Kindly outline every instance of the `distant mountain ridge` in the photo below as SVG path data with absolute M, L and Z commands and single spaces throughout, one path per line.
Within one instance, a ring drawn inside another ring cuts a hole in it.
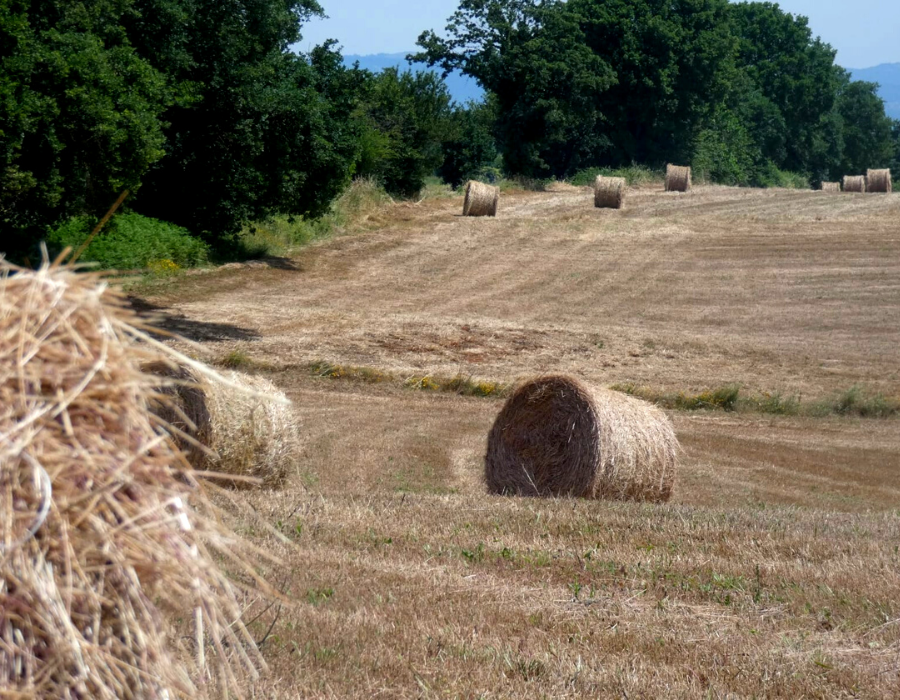
M 879 94 L 885 101 L 887 114 L 895 119 L 900 119 L 900 63 L 890 63 L 862 69 L 849 69 L 853 79 L 879 83 Z M 402 70 L 428 70 L 440 73 L 439 68 L 429 68 L 424 64 L 408 64 L 406 60 L 407 53 L 393 53 L 391 54 L 351 55 L 344 56 L 344 63 L 349 66 L 359 61 L 359 67 L 375 72 L 391 67 L 396 67 Z M 459 103 L 482 99 L 484 92 L 472 78 L 455 73 L 448 76 L 446 81 L 453 99 Z
M 396 67 L 401 70 L 430 71 L 440 74 L 440 69 L 436 67 L 430 68 L 424 64 L 415 64 L 411 66 L 406 60 L 407 53 L 397 53 L 393 54 L 349 55 L 343 57 L 344 65 L 351 66 L 358 61 L 361 68 L 375 72 L 379 72 L 385 68 Z M 484 93 L 475 80 L 469 77 L 452 72 L 446 79 L 446 83 L 453 99 L 457 102 L 463 104 L 471 100 L 480 100 Z
M 862 69 L 847 69 L 851 74 L 854 80 L 860 80 L 879 83 L 879 94 L 886 103 L 886 113 L 894 119 L 900 119 L 900 63 L 890 63 Z

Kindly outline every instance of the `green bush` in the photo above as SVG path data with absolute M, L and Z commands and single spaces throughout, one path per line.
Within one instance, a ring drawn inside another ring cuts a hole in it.
M 626 179 L 628 185 L 640 185 L 662 180 L 664 176 L 661 171 L 657 171 L 642 165 L 634 164 L 630 166 L 619 168 L 590 168 L 579 171 L 567 181 L 574 186 L 593 186 L 596 177 L 600 175 L 608 177 L 622 177 Z
M 156 268 L 171 269 L 197 266 L 207 261 L 208 245 L 193 236 L 185 229 L 166 222 L 133 213 L 124 213 L 115 217 L 105 229 L 96 236 L 81 256 L 80 260 L 98 263 L 101 268 L 122 270 Z M 82 216 L 71 219 L 46 235 L 48 247 L 55 254 L 67 247 L 78 248 L 87 238 L 96 222 L 92 217 Z
M 793 189 L 810 189 L 810 178 L 805 174 L 781 170 L 770 163 L 758 175 L 756 184 L 763 187 L 775 187 Z
M 894 416 L 900 413 L 900 401 L 886 397 L 882 394 L 872 394 L 864 391 L 862 387 L 854 386 L 818 407 L 820 413 L 830 413 L 840 415 L 846 415 L 868 418 L 885 418 Z
M 378 212 L 392 202 L 391 198 L 374 177 L 365 177 L 354 180 L 334 201 L 329 211 L 323 216 L 312 219 L 279 215 L 245 226 L 238 239 L 238 244 L 233 256 L 238 259 L 251 259 L 269 256 L 284 256 L 299 248 L 321 239 L 326 238 L 342 230 L 362 224 L 371 215 Z

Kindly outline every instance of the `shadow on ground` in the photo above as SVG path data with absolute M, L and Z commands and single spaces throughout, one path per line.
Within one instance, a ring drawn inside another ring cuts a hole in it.
M 180 313 L 170 311 L 165 307 L 154 304 L 138 297 L 128 296 L 133 309 L 143 318 L 154 327 L 167 333 L 176 334 L 193 341 L 200 342 L 231 340 L 255 340 L 261 337 L 259 332 L 254 329 L 246 328 L 232 324 L 203 322 L 188 318 Z

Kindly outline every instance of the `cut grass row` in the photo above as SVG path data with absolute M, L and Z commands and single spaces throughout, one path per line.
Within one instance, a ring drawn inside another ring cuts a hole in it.
M 766 414 L 770 415 L 815 417 L 846 416 L 863 418 L 884 419 L 900 416 L 900 398 L 891 397 L 856 386 L 824 399 L 806 402 L 797 396 L 786 395 L 776 392 L 757 394 L 744 393 L 739 384 L 730 384 L 699 392 L 666 392 L 639 385 L 626 383 L 610 385 L 610 389 L 648 401 L 668 410 L 689 411 L 707 410 Z M 305 366 L 308 372 L 318 378 L 362 383 L 403 385 L 407 389 L 485 398 L 507 398 L 515 388 L 516 384 L 475 378 L 471 375 L 444 376 L 427 374 L 400 375 L 373 367 L 339 364 L 320 359 Z M 241 351 L 233 351 L 218 360 L 218 365 L 232 369 L 271 371 L 284 369 L 255 361 Z

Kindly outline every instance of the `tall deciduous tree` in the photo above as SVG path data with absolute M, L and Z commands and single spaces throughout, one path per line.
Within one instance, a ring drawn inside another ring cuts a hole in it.
M 192 100 L 166 112 L 166 157 L 148 174 L 134 206 L 143 213 L 183 225 L 214 241 L 237 231 L 243 222 L 277 212 L 313 216 L 321 213 L 350 178 L 358 146 L 351 116 L 357 107 L 358 85 L 330 46 L 318 47 L 309 57 L 294 55 L 288 47 L 299 40 L 301 24 L 322 10 L 315 0 L 134 0 L 140 16 L 134 22 L 144 30 L 142 52 L 177 85 L 188 86 Z
M 569 0 L 566 9 L 576 15 L 587 46 L 595 56 L 614 70 L 615 80 L 599 98 L 598 108 L 605 117 L 605 132 L 613 145 L 605 161 L 611 164 L 660 163 L 670 160 L 685 162 L 690 159 L 694 142 L 705 121 L 714 115 L 729 89 L 733 74 L 734 39 L 728 26 L 726 0 Z
M 6 251 L 24 248 L 50 223 L 70 214 L 107 208 L 121 189 L 136 187 L 149 166 L 164 156 L 161 116 L 179 97 L 161 72 L 139 54 L 121 23 L 132 10 L 130 1 L 114 2 L 12 2 L 0 3 L 0 228 Z
M 763 156 L 782 169 L 809 173 L 817 180 L 835 169 L 840 156 L 840 125 L 836 123 L 833 112 L 841 80 L 840 70 L 834 66 L 835 49 L 812 35 L 806 18 L 782 11 L 777 4 L 769 2 L 744 2 L 730 6 L 731 24 L 738 41 L 737 68 L 750 81 L 754 104 L 758 105 L 757 116 L 751 118 L 751 129 L 757 133 Z
M 442 80 L 432 72 L 401 72 L 395 68 L 389 68 L 376 75 L 367 74 L 369 78 L 364 90 L 364 105 L 361 116 L 368 132 L 365 141 L 369 147 L 364 153 L 367 157 L 359 161 L 358 175 L 376 177 L 391 194 L 406 197 L 414 196 L 423 188 L 426 177 L 434 173 L 443 161 L 442 145 L 451 126 L 452 102 L 448 89 Z
M 604 117 L 599 106 L 599 98 L 615 81 L 613 70 L 588 47 L 576 15 L 569 11 L 566 4 L 552 0 L 463 0 L 447 25 L 447 39 L 432 32 L 423 32 L 418 42 L 422 52 L 410 58 L 441 66 L 445 71 L 458 70 L 473 77 L 494 96 L 497 106 L 496 135 L 507 169 L 516 173 L 533 176 L 562 176 L 597 159 L 610 145 L 603 131 Z
M 834 176 L 838 177 L 842 174 L 864 173 L 868 168 L 882 168 L 889 167 L 894 156 L 895 144 L 892 135 L 893 121 L 885 115 L 883 100 L 877 94 L 877 84 L 863 81 L 851 81 L 845 72 L 838 95 L 836 108 L 841 120 L 843 142 L 842 157 Z

